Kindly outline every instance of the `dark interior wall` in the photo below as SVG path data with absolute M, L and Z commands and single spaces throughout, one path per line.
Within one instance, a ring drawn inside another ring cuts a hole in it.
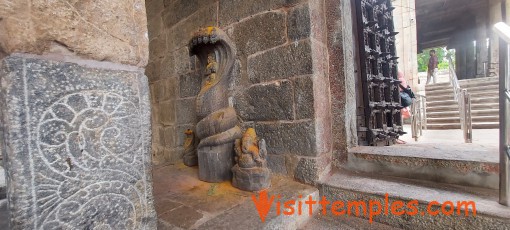
M 254 127 L 260 137 L 266 139 L 269 155 L 268 163 L 273 172 L 290 176 L 307 183 L 313 183 L 329 172 L 331 160 L 331 148 L 332 142 L 328 60 L 326 40 L 325 5 L 323 0 L 272 0 L 252 1 L 230 0 L 209 1 L 205 0 L 146 0 L 147 7 L 150 48 L 150 57 L 146 73 L 149 78 L 152 95 L 153 121 L 153 152 L 155 164 L 176 163 L 181 161 L 184 130 L 194 127 L 197 121 L 195 113 L 195 99 L 200 89 L 201 81 L 196 60 L 190 56 L 187 45 L 193 33 L 199 29 L 208 26 L 215 26 L 225 31 L 237 48 L 235 72 L 235 80 L 232 86 L 233 96 L 233 105 L 244 127 Z

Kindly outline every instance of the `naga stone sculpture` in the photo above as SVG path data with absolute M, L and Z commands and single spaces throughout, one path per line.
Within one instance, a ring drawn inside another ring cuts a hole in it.
M 241 139 L 237 139 L 235 142 L 235 151 L 236 155 L 235 157 L 236 165 L 232 168 L 233 174 L 233 180 L 232 182 L 233 186 L 245 191 L 257 191 L 269 188 L 270 184 L 270 170 L 268 169 L 266 160 L 267 154 L 266 144 L 264 139 L 258 140 L 255 129 L 251 128 L 248 128 Z
M 201 88 L 196 100 L 196 113 L 199 121 L 196 127 L 196 133 L 200 141 L 197 147 L 199 171 L 199 179 L 208 182 L 218 182 L 231 180 L 232 176 L 231 169 L 234 163 L 234 141 L 242 136 L 236 111 L 229 104 L 229 99 L 233 93 L 228 89 L 232 83 L 235 52 L 235 48 L 230 40 L 222 30 L 214 27 L 207 27 L 196 32 L 189 44 L 190 50 L 190 55 L 196 55 L 201 67 L 200 69 L 202 78 L 201 84 Z
M 197 146 L 198 142 L 196 139 L 195 133 L 190 129 L 187 129 L 184 133 L 186 136 L 184 144 L 184 149 L 183 162 L 186 166 L 190 166 L 190 167 L 198 165 Z

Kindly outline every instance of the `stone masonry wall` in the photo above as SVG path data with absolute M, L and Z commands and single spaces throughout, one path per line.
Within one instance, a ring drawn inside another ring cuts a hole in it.
M 152 191 L 151 124 L 151 111 L 148 80 L 144 73 L 149 57 L 149 46 L 145 4 L 143 0 L 119 0 L 97 1 L 84 0 L 62 1 L 32 0 L 2 0 L 0 6 L 0 145 L 5 173 L 7 193 L 7 213 L 2 210 L 10 229 L 156 229 L 157 220 Z
M 201 27 L 216 26 L 226 31 L 237 47 L 236 74 L 234 90 L 234 106 L 245 127 L 254 127 L 259 135 L 267 141 L 269 156 L 268 163 L 274 173 L 285 174 L 307 183 L 313 183 L 330 170 L 331 157 L 331 124 L 330 107 L 324 2 L 315 0 L 272 0 L 252 1 L 230 0 L 209 1 L 203 0 L 146 0 L 150 43 L 150 57 L 146 73 L 149 78 L 152 95 L 153 115 L 153 155 L 155 164 L 174 163 L 182 159 L 183 131 L 196 125 L 195 106 L 195 98 L 200 88 L 201 76 L 197 76 L 195 59 L 189 57 L 187 44 L 193 33 Z
M 356 146 L 358 141 L 357 139 L 356 108 L 357 106 L 356 97 L 362 93 L 356 92 L 357 66 L 356 62 L 357 56 L 356 55 L 357 51 L 354 45 L 355 33 L 355 21 L 353 15 L 354 3 L 350 0 L 341 1 L 331 0 L 326 0 L 327 30 L 327 39 L 329 59 L 329 76 L 331 91 L 331 102 L 333 147 L 333 155 L 335 166 L 340 167 L 347 159 L 347 149 Z

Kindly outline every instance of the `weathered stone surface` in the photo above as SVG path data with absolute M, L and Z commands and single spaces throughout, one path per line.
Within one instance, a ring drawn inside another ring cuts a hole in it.
M 333 154 L 338 162 L 347 162 L 347 149 L 357 145 L 358 141 L 356 132 L 357 128 L 356 117 L 356 96 L 355 77 L 355 64 L 352 60 L 354 59 L 355 47 L 349 44 L 353 44 L 354 34 L 350 33 L 345 33 L 345 31 L 352 31 L 353 25 L 351 10 L 352 8 L 351 1 L 343 1 L 339 2 L 334 0 L 326 0 L 327 28 L 327 42 L 329 58 L 329 86 L 331 94 L 331 110 L 333 150 Z
M 179 77 L 179 83 L 180 97 L 182 98 L 191 97 L 195 97 L 197 96 L 201 86 L 201 77 L 197 74 L 199 73 L 192 72 L 187 74 L 181 75 Z
M 90 228 L 133 229 L 156 228 L 156 221 L 152 197 L 150 143 L 151 134 L 150 125 L 150 110 L 147 80 L 141 72 L 99 69 L 80 66 L 76 64 L 58 62 L 20 56 L 11 56 L 3 60 L 0 76 L 2 120 L 5 132 L 7 178 L 9 186 L 10 220 L 12 229 L 44 229 L 67 228 L 79 229 Z
M 184 148 L 183 155 L 183 163 L 188 166 L 194 166 L 198 165 L 197 144 L 198 146 L 199 141 L 196 136 L 193 130 L 189 129 L 187 130 L 186 130 L 184 134 L 186 135 L 185 142 L 183 148 Z
M 233 142 L 219 145 L 206 148 L 198 148 L 199 179 L 208 182 L 220 182 L 227 181 L 232 179 L 232 174 L 231 169 L 234 165 L 234 157 Z
M 284 123 L 256 123 L 255 128 L 260 137 L 266 140 L 269 154 L 291 154 L 303 156 L 317 156 L 316 146 L 315 127 L 313 121 L 302 121 L 304 122 Z
M 172 53 L 174 61 L 174 70 L 170 69 L 166 72 L 170 72 L 173 71 L 173 73 L 178 75 L 190 72 L 191 61 L 189 53 L 188 47 L 183 47 L 179 49 Z
M 294 94 L 294 99 L 296 115 L 296 120 L 305 119 L 309 119 L 314 118 L 314 85 L 313 81 L 312 76 L 306 76 L 304 77 L 300 77 L 293 80 L 295 93 Z
M 251 82 L 256 83 L 278 79 L 282 79 L 290 77 L 309 74 L 313 74 L 313 63 L 311 49 L 311 43 L 308 39 L 304 41 L 295 42 L 285 46 L 276 48 L 249 58 L 248 59 L 248 75 Z
M 246 121 L 264 121 L 287 120 L 293 120 L 294 115 L 293 112 L 293 101 L 292 103 L 293 92 L 292 83 L 289 81 L 274 82 L 276 83 L 255 85 L 249 88 L 243 96 L 239 100 L 235 106 L 237 111 L 239 111 L 239 116 Z
M 166 34 L 163 33 L 156 37 L 151 38 L 150 45 L 149 43 L 150 58 L 151 60 L 163 58 L 166 54 L 167 47 Z
M 259 51 L 262 51 L 286 43 L 285 24 L 285 15 L 281 12 L 269 12 L 263 14 L 257 15 L 238 24 L 233 27 L 231 35 L 235 42 L 239 52 L 245 55 L 249 55 Z
M 169 163 L 174 164 L 182 162 L 183 157 L 183 153 L 182 149 L 174 148 L 164 148 L 164 155 L 165 163 Z
M 103 60 L 143 67 L 147 64 L 149 54 L 147 32 L 147 22 L 145 10 L 145 4 L 143 0 L 126 1 L 122 0 L 104 1 L 93 1 L 83 0 L 71 1 L 21 0 L 7 0 L 0 8 L 1 22 L 0 47 L 6 54 L 17 52 L 41 54 L 50 50 L 51 45 L 56 43 L 66 47 L 80 56 L 96 60 Z M 114 8 L 116 13 L 111 13 Z
M 232 179 L 232 174 L 231 169 L 234 164 L 234 141 L 242 136 L 240 128 L 237 125 L 238 122 L 236 113 L 233 108 L 228 107 L 212 113 L 197 123 L 196 130 L 197 136 L 200 140 L 198 147 L 199 169 L 199 178 L 204 181 L 211 182 L 220 182 Z
M 180 22 L 169 30 L 167 32 L 168 38 L 167 36 L 169 50 L 172 51 L 183 47 L 188 44 L 188 43 L 192 37 L 194 32 L 200 28 L 209 26 L 213 26 L 217 25 L 217 5 L 215 2 L 211 2 L 207 5 L 203 6 L 196 12 Z
M 193 225 L 193 224 L 199 220 L 203 217 L 202 213 L 198 212 L 193 208 L 186 206 L 180 206 L 180 207 L 161 215 L 160 218 L 161 220 L 172 224 L 184 229 L 190 229 Z
M 159 137 L 163 139 L 160 143 L 164 145 L 167 148 L 171 148 L 175 147 L 175 136 L 177 135 L 176 130 L 174 126 L 170 126 L 162 128 L 164 136 Z
M 306 38 L 310 36 L 311 29 L 310 12 L 308 4 L 304 4 L 294 8 L 290 10 L 287 20 L 287 31 L 289 39 L 295 41 L 300 40 Z
M 243 1 L 245 0 L 221 0 L 219 7 L 219 26 L 222 27 L 238 21 L 249 16 L 256 14 L 260 12 L 266 11 L 270 9 L 271 0 Z
M 257 167 L 253 168 L 242 168 L 237 165 L 235 165 L 232 169 L 233 174 L 232 185 L 235 187 L 245 191 L 258 191 L 269 188 L 271 184 L 270 177 L 271 173 L 268 168 L 261 168 Z
M 3 167 L 1 165 L 0 168 L 0 200 L 5 199 L 6 197 L 6 186 L 5 175 L 5 171 Z M 0 162 L 3 166 L 3 160 L 0 160 Z M 0 153 L 1 155 L 1 151 Z
M 9 218 L 8 203 L 6 199 L 2 199 L 4 200 L 0 200 L 0 229 L 9 229 Z
M 173 78 L 169 78 L 171 79 L 167 79 L 161 80 L 153 84 L 154 86 L 154 92 L 153 92 L 155 99 L 156 102 L 160 102 L 168 100 L 173 99 L 176 97 L 177 85 L 177 79 Z
M 252 1 L 234 0 L 221 0 L 219 7 L 219 26 L 223 27 L 239 21 L 243 19 L 262 12 L 291 6 L 307 1 L 308 0 L 256 0 Z
M 286 165 L 285 156 L 282 155 L 278 155 L 268 154 L 268 161 L 267 159 L 268 167 L 272 173 L 281 174 L 287 174 Z
M 191 98 L 189 99 L 180 99 L 176 101 L 177 111 L 177 123 L 180 124 L 193 124 L 197 122 L 195 98 Z
M 302 158 L 300 159 L 296 168 L 294 174 L 295 179 L 303 183 L 310 184 L 314 185 L 324 176 L 331 170 L 331 161 L 328 155 L 325 154 L 320 157 L 310 158 Z
M 242 139 L 236 139 L 234 148 L 236 153 L 235 160 L 236 164 L 232 169 L 233 176 L 232 181 L 233 186 L 242 190 L 249 191 L 258 191 L 269 188 L 271 184 L 270 177 L 271 173 L 267 166 L 267 147 L 264 139 L 258 139 L 255 129 L 251 128 L 248 128 L 243 135 Z
M 275 9 L 276 8 L 284 7 L 288 7 L 296 5 L 300 3 L 309 1 L 311 0 L 271 0 L 271 8 Z
M 195 130 L 195 129 L 194 125 L 190 124 L 186 124 L 188 125 L 178 125 L 176 129 L 177 136 L 176 137 L 176 146 L 183 146 L 185 142 L 185 137 L 184 132 L 188 129 Z
M 161 124 L 166 126 L 174 124 L 176 120 L 175 109 L 175 102 L 174 100 L 170 100 L 168 101 L 167 101 L 159 103 L 159 119 Z
M 175 56 L 171 53 L 165 53 L 164 57 L 162 58 L 159 66 L 158 67 L 159 72 L 155 72 L 157 73 L 160 79 L 171 78 L 175 78 L 177 77 L 176 72 L 176 65 L 174 57 Z
M 153 143 L 151 148 L 152 154 L 152 161 L 154 165 L 161 165 L 161 164 L 165 163 L 165 156 L 164 147 Z
M 154 38 L 161 34 L 164 30 L 162 18 L 160 17 L 155 17 L 151 19 L 149 19 L 148 24 L 148 32 L 149 40 L 151 40 L 151 38 Z
M 147 17 L 149 20 L 152 19 L 157 16 L 161 17 L 160 16 L 164 8 L 164 0 L 145 0 L 146 9 Z
M 155 60 L 151 60 L 147 65 L 146 70 L 145 68 L 145 73 L 148 78 L 149 82 L 152 83 L 158 80 L 159 80 L 159 74 L 161 63 L 161 59 L 153 59 Z M 151 92 L 152 94 L 152 91 Z
M 163 14 L 164 23 L 166 28 L 170 28 L 180 21 L 184 19 L 197 11 L 203 6 L 208 3 L 212 2 L 208 0 L 164 0 L 165 8 Z

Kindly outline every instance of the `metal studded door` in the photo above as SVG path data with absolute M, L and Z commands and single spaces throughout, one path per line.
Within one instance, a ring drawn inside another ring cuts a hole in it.
M 356 8 L 360 63 L 361 75 L 362 99 L 361 108 L 358 114 L 358 135 L 360 144 L 377 146 L 384 145 L 392 145 L 398 137 L 404 133 L 402 127 L 401 110 L 399 90 L 399 82 L 397 76 L 397 58 L 395 52 L 395 35 L 397 34 L 394 30 L 391 0 L 356 0 Z

